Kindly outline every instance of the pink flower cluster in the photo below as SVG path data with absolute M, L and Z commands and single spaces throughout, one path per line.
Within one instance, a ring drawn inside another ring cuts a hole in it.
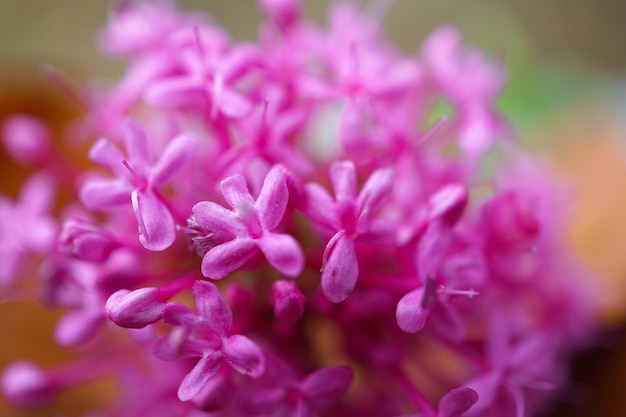
M 531 416 L 544 409 L 567 379 L 567 359 L 586 341 L 594 323 L 595 299 L 584 271 L 561 242 L 564 195 L 548 173 L 519 149 L 495 104 L 506 78 L 501 64 L 466 46 L 454 27 L 437 28 L 425 41 L 419 53 L 406 55 L 385 42 L 378 17 L 344 1 L 332 5 L 325 30 L 305 20 L 298 0 L 258 0 L 265 19 L 257 42 L 236 42 L 204 15 L 180 12 L 168 1 L 120 2 L 98 39 L 104 51 L 129 63 L 123 78 L 104 90 L 77 89 L 55 70 L 47 75 L 76 97 L 87 113 L 67 134 L 76 142 L 93 141 L 88 156 L 94 167 L 78 176 L 75 188 L 60 179 L 78 168 L 58 165 L 46 127 L 29 116 L 16 116 L 4 122 L 3 145 L 16 160 L 37 170 L 18 199 L 0 198 L 0 288 L 6 295 L 34 276 L 43 302 L 66 311 L 54 331 L 57 344 L 76 349 L 76 361 L 45 370 L 27 359 L 12 363 L 2 373 L 1 388 L 6 400 L 20 407 L 42 406 L 54 400 L 56 394 L 95 378 L 113 378 L 120 386 L 118 399 L 90 416 L 280 417 L 345 416 L 436 417 Z M 449 103 L 450 113 L 438 119 L 432 109 L 440 102 Z M 54 184 L 73 200 L 55 204 Z

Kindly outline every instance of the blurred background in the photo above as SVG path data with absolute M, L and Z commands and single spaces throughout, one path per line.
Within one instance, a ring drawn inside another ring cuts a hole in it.
M 572 226 L 569 237 L 574 248 L 600 278 L 608 296 L 604 312 L 606 330 L 595 348 L 579 358 L 574 371 L 572 388 L 565 392 L 550 417 L 600 415 L 607 417 L 626 415 L 626 397 L 622 394 L 626 379 L 626 335 L 624 328 L 626 309 L 626 2 L 622 0 L 430 0 L 396 0 L 385 19 L 388 36 L 405 51 L 416 54 L 424 37 L 438 25 L 450 23 L 459 27 L 469 43 L 479 47 L 492 57 L 504 60 L 509 70 L 510 84 L 500 104 L 529 148 L 547 158 L 572 185 L 578 201 L 572 212 Z M 123 65 L 100 56 L 95 44 L 95 35 L 106 21 L 111 2 L 107 0 L 76 1 L 72 0 L 0 0 L 0 121 L 10 113 L 21 112 L 39 115 L 52 124 L 55 135 L 60 138 L 64 124 L 78 112 L 71 101 L 39 78 L 38 71 L 42 63 L 53 64 L 79 79 L 113 79 L 122 73 Z M 49 313 L 34 303 L 14 303 L 0 306 L 0 368 L 18 357 L 34 357 L 44 366 L 57 363 L 67 357 L 67 353 L 51 344 L 53 323 L 58 316 Z M 253 0 L 180 0 L 180 8 L 206 10 L 238 40 L 255 38 L 260 16 Z M 14 196 L 27 172 L 14 165 L 1 153 L 0 158 L 0 192 Z M 59 411 L 76 402 L 91 404 L 103 399 L 93 398 L 94 389 L 85 389 L 60 400 Z M 328 0 L 309 0 L 306 5 L 307 15 L 320 24 L 324 22 Z M 48 416 L 52 411 L 22 413 L 12 409 L 0 400 L 0 416 Z

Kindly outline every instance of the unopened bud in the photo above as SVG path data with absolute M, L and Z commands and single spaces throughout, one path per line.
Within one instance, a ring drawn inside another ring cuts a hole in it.
M 272 288 L 274 301 L 274 310 L 275 314 L 278 318 L 291 321 L 295 321 L 301 318 L 304 313 L 305 298 L 293 281 L 283 280 L 279 280 L 274 283 Z

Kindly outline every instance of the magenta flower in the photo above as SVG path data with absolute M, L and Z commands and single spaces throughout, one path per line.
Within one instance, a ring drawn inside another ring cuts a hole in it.
M 251 195 L 244 179 L 241 175 L 235 175 L 227 178 L 220 183 L 220 188 L 224 197 L 233 210 L 229 210 L 213 202 L 199 202 L 193 208 L 193 215 L 198 225 L 211 232 L 220 235 L 225 241 L 206 252 L 203 257 L 202 272 L 204 276 L 214 279 L 221 279 L 244 264 L 260 249 L 271 265 L 286 276 L 295 277 L 301 273 L 304 265 L 304 256 L 298 243 L 292 236 L 273 232 L 279 225 L 285 212 L 289 198 L 284 167 L 274 166 L 265 178 L 262 188 L 256 201 Z
M 163 318 L 166 323 L 176 326 L 169 334 L 158 339 L 153 348 L 154 354 L 162 360 L 173 360 L 197 357 L 201 358 L 183 380 L 178 389 L 178 396 L 181 401 L 188 401 L 197 396 L 225 362 L 238 372 L 258 379 L 265 371 L 265 360 L 262 350 L 250 339 L 241 335 L 230 335 L 233 319 L 232 312 L 215 285 L 204 281 L 197 281 L 192 288 L 198 313 L 177 302 L 168 304 L 163 311 Z
M 176 232 L 174 219 L 163 197 L 159 194 L 158 189 L 170 182 L 186 168 L 193 158 L 196 147 L 196 139 L 188 135 L 181 135 L 171 141 L 157 162 L 153 163 L 148 141 L 142 125 L 129 118 L 126 122 L 124 139 L 128 157 L 124 156 L 112 143 L 105 139 L 99 140 L 92 148 L 89 154 L 91 160 L 110 170 L 118 176 L 114 179 L 89 179 L 82 187 L 80 197 L 84 205 L 93 210 L 108 210 L 125 205 L 130 201 L 139 226 L 139 240 L 145 248 L 154 251 L 164 250 L 174 242 Z
M 14 282 L 31 264 L 26 260 L 33 255 L 43 255 L 52 252 L 58 230 L 58 226 L 51 215 L 54 193 L 53 183 L 50 177 L 43 172 L 30 178 L 23 186 L 18 199 L 14 202 L 4 195 L 0 195 L 0 291 Z
M 333 163 L 330 168 L 330 175 L 335 195 L 334 200 L 324 188 L 317 184 L 308 184 L 306 188 L 307 200 L 305 212 L 312 221 L 324 229 L 334 233 L 324 251 L 321 283 L 324 293 L 330 301 L 337 303 L 346 299 L 355 287 L 359 272 L 356 248 L 357 240 L 368 242 L 383 242 L 391 236 L 387 223 L 369 218 L 380 205 L 383 199 L 391 193 L 393 181 L 393 172 L 389 169 L 380 169 L 371 174 L 357 197 L 356 190 L 356 168 L 351 161 Z

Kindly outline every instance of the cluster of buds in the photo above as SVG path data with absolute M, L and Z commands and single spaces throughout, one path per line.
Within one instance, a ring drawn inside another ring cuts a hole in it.
M 57 394 L 90 380 L 104 377 L 118 381 L 120 396 L 90 417 L 161 416 L 201 417 L 272 416 L 446 417 L 531 416 L 545 409 L 567 378 L 567 361 L 585 343 L 594 324 L 595 297 L 584 271 L 562 243 L 563 193 L 549 173 L 521 150 L 495 103 L 507 80 L 502 64 L 467 46 L 453 27 L 438 28 L 424 42 L 419 52 L 408 56 L 386 43 L 375 6 L 364 11 L 344 1 L 331 6 L 326 30 L 306 21 L 298 0 L 258 0 L 265 18 L 257 42 L 236 42 L 203 14 L 179 12 L 169 1 L 121 2 L 98 38 L 104 52 L 129 62 L 124 76 L 108 88 L 96 91 L 77 87 L 54 69 L 45 74 L 76 98 L 87 114 L 68 131 L 68 140 L 88 142 L 92 169 L 75 176 L 79 166 L 59 166 L 45 124 L 24 114 L 4 121 L 4 147 L 16 160 L 37 170 L 16 200 L 0 198 L 0 290 L 7 292 L 34 276 L 43 302 L 66 311 L 55 327 L 55 342 L 77 352 L 76 360 L 47 370 L 28 360 L 15 361 L 2 372 L 1 391 L 16 406 L 41 406 L 52 402 Z M 55 188 L 76 198 L 55 201 Z M 439 117 L 435 110 L 444 101 L 451 111 Z M 71 172 L 75 183 L 63 179 Z

